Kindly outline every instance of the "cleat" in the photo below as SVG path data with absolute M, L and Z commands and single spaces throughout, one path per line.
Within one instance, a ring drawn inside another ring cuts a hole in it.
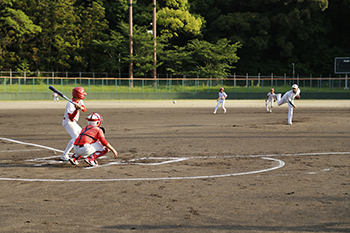
M 69 162 L 73 165 L 78 165 L 79 164 L 78 159 L 76 159 L 73 155 L 71 159 L 69 159 Z
M 224 113 L 225 115 L 227 110 L 225 108 Z
M 216 111 L 214 111 L 213 114 L 216 114 Z
M 62 155 L 60 159 L 62 161 L 68 161 L 69 159 L 69 157 L 65 155 Z
M 288 122 L 288 125 L 292 125 L 292 122 Z
M 93 160 L 89 157 L 87 157 L 84 161 L 88 164 L 93 167 L 96 166 L 98 166 L 98 162 L 95 160 Z
M 272 109 L 268 111 L 271 113 L 272 111 Z

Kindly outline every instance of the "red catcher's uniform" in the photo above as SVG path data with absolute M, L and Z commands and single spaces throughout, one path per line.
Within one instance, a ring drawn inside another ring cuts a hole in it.
M 84 127 L 79 135 L 75 141 L 74 145 L 77 146 L 83 146 L 86 144 L 92 144 L 97 142 L 100 141 L 103 146 L 106 146 L 108 143 L 105 138 L 104 135 L 103 131 L 98 127 L 93 125 L 89 125 L 85 127 Z

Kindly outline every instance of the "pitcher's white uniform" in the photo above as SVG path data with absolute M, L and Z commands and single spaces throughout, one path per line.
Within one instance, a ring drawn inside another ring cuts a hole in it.
M 266 99 L 266 103 L 265 104 L 267 112 L 272 112 L 273 105 L 274 99 L 275 101 L 276 94 L 274 93 L 272 93 L 273 88 L 272 90 L 271 88 L 271 92 L 267 93 Z M 268 104 L 271 103 L 270 105 L 270 109 L 269 110 Z
M 67 160 L 69 159 L 68 154 L 71 150 L 73 147 L 74 142 L 80 133 L 82 129 L 77 123 L 79 119 L 80 111 L 76 109 L 74 104 L 70 102 L 68 102 L 66 106 L 65 113 L 63 118 L 62 125 L 65 128 L 68 133 L 72 138 L 68 143 L 64 153 L 61 158 L 67 158 Z M 77 103 L 73 98 L 72 101 L 83 107 L 85 109 L 83 100 L 79 100 Z M 75 113 L 75 115 L 71 120 L 69 116 L 70 115 L 74 115 Z
M 293 90 L 291 90 L 287 92 L 281 98 L 281 94 L 276 94 L 278 106 L 288 103 L 288 124 L 291 125 L 292 125 L 293 111 L 294 106 L 295 108 L 294 101 L 295 97 L 300 94 L 300 89 L 297 87 L 299 86 L 295 84 L 291 87 L 297 91 L 294 94 Z
M 218 101 L 217 105 L 213 113 L 216 114 L 218 107 L 219 109 L 220 103 L 223 110 L 225 114 L 226 113 L 226 109 L 224 105 L 225 105 L 225 99 L 227 98 L 227 94 L 224 92 L 224 88 L 222 87 L 221 86 L 219 94 Z

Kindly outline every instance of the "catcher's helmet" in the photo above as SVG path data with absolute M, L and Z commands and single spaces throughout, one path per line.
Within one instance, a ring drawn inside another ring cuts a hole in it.
M 73 97 L 81 99 L 84 99 L 87 94 L 84 90 L 84 88 L 79 86 L 80 87 L 75 87 L 72 92 Z
M 103 119 L 101 115 L 97 113 L 93 113 L 91 114 L 86 118 L 90 125 L 94 125 L 101 126 Z

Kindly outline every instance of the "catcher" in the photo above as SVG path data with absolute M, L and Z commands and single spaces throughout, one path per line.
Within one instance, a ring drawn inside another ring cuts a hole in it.
M 74 153 L 71 159 L 68 159 L 72 165 L 79 165 L 78 160 L 83 157 L 85 158 L 85 162 L 91 166 L 98 166 L 96 159 L 106 154 L 107 152 L 112 151 L 115 157 L 117 157 L 117 152 L 106 140 L 104 135 L 106 130 L 101 126 L 103 119 L 101 115 L 97 113 L 92 113 L 86 118 L 88 122 L 87 126 L 83 128 L 79 135 L 76 139 L 74 143 Z

